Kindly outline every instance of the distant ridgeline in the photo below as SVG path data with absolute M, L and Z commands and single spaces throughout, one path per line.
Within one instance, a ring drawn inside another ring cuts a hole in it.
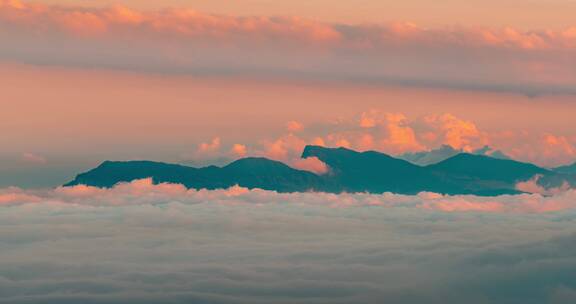
M 487 196 L 522 193 L 516 189 L 516 184 L 538 177 L 538 183 L 544 187 L 555 187 L 567 183 L 576 186 L 576 177 L 574 168 L 566 167 L 550 170 L 530 164 L 507 159 L 499 159 L 483 155 L 460 153 L 437 163 L 425 166 L 421 166 L 377 152 L 358 152 L 343 148 L 328 148 L 316 146 L 306 146 L 301 158 L 316 157 L 331 167 L 329 173 L 321 175 L 292 168 L 284 163 L 263 158 L 243 158 L 223 167 L 212 166 L 201 168 L 147 161 L 105 162 L 96 168 L 81 174 L 64 186 L 85 185 L 106 188 L 112 187 L 118 183 L 147 178 L 152 178 L 155 183 L 177 183 L 193 189 L 217 189 L 228 188 L 235 185 L 251 189 L 256 188 L 280 192 L 327 192 L 332 193 L 351 192 L 414 194 L 425 191 L 446 194 L 469 194 Z

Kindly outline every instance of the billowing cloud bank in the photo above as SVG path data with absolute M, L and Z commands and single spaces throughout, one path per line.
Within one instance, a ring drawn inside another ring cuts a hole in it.
M 368 151 L 373 150 L 397 156 L 409 152 L 421 152 L 436 149 L 444 145 L 467 152 L 478 151 L 490 147 L 491 151 L 498 151 L 515 160 L 533 163 L 546 168 L 575 163 L 576 159 L 576 137 L 546 132 L 529 132 L 519 129 L 487 131 L 472 121 L 464 119 L 448 113 L 427 115 L 418 117 L 410 117 L 402 113 L 393 113 L 372 109 L 349 117 L 326 121 L 313 122 L 308 125 L 293 121 L 288 124 L 285 133 L 274 138 L 260 141 L 252 144 L 230 146 L 224 137 L 217 137 L 208 142 L 199 144 L 196 151 L 188 155 L 183 155 L 183 160 L 191 160 L 206 164 L 248 156 L 261 156 L 284 162 L 296 168 L 310 171 L 321 174 L 326 173 L 328 169 L 319 159 L 301 160 L 301 155 L 305 145 L 316 145 L 330 147 L 343 147 L 359 151 Z
M 152 185 L 147 179 L 105 190 L 85 187 L 40 191 L 2 189 L 0 213 L 0 303 L 383 303 L 497 303 L 573 303 L 576 299 L 576 211 L 576 193 L 568 191 L 553 197 L 530 195 L 489 199 L 472 197 L 443 197 L 433 194 L 414 196 L 380 195 L 280 194 L 236 188 L 219 191 L 189 191 L 177 185 Z
M 570 67 L 575 66 L 576 29 L 525 31 L 508 28 L 495 29 L 454 26 L 434 29 L 423 28 L 411 23 L 369 24 L 331 24 L 295 17 L 242 17 L 206 14 L 189 9 L 169 9 L 153 11 L 139 11 L 119 6 L 97 9 L 62 6 L 52 6 L 16 0 L 0 0 L 0 39 L 8 42 L 0 47 L 0 60 L 32 63 L 136 70 L 141 71 L 219 75 L 237 75 L 294 77 L 298 79 L 333 80 L 475 90 L 506 91 L 531 95 L 548 93 L 575 94 L 576 73 Z

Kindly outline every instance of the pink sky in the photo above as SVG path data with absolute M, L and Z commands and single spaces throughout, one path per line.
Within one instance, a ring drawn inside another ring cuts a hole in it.
M 95 160 L 110 158 L 151 158 L 169 161 L 208 161 L 246 155 L 262 155 L 280 159 L 294 157 L 303 144 L 318 143 L 362 149 L 374 149 L 393 154 L 430 149 L 446 143 L 459 148 L 474 148 L 487 143 L 519 159 L 549 166 L 576 161 L 576 133 L 573 118 L 576 108 L 576 27 L 571 26 L 566 12 L 576 9 L 574 2 L 542 1 L 442 1 L 429 8 L 430 1 L 372 1 L 328 3 L 324 1 L 146 1 L 36 1 L 0 0 L 0 53 L 0 99 L 4 107 L 0 114 L 0 135 L 4 140 L 0 161 L 12 167 L 16 158 L 30 166 L 45 166 L 65 155 Z M 512 11 L 523 3 L 522 15 Z M 204 143 L 210 153 L 201 152 Z
M 325 0 L 234 0 L 93 0 L 47 0 L 38 2 L 66 5 L 98 7 L 120 4 L 135 8 L 146 9 L 154 9 L 168 7 L 191 7 L 204 12 L 233 15 L 293 15 L 326 21 L 356 23 L 372 22 L 409 21 L 428 26 L 439 26 L 450 24 L 494 26 L 513 26 L 528 29 L 551 28 L 562 28 L 574 25 L 573 13 L 576 9 L 576 2 L 568 0 L 443 0 L 436 1 L 422 0 L 406 0 L 402 1 L 388 0 L 343 0 L 339 1 Z

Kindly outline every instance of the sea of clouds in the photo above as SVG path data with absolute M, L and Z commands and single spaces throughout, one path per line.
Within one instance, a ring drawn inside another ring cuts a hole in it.
M 100 189 L 82 186 L 49 190 L 26 190 L 10 188 L 0 190 L 0 303 L 333 303 L 575 303 L 576 296 L 576 191 L 570 190 L 548 196 L 533 194 L 487 198 L 468 196 L 445 196 L 429 193 L 412 196 L 394 195 L 298 193 L 286 194 L 235 187 L 226 190 L 208 191 L 188 190 L 179 185 L 155 185 L 149 180 L 141 180 L 108 189 Z

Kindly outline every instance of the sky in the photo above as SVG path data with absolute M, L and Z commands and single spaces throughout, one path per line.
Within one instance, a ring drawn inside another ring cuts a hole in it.
M 331 22 L 360 23 L 374 23 L 394 21 L 409 21 L 428 26 L 442 26 L 456 24 L 464 25 L 501 26 L 515 26 L 526 29 L 559 28 L 573 26 L 573 12 L 576 8 L 576 3 L 571 0 L 473 0 L 466 1 L 450 0 L 429 1 L 423 0 L 407 0 L 403 1 L 381 0 L 334 1 L 324 0 L 300 0 L 288 1 L 266 0 L 160 0 L 49 0 L 43 2 L 52 4 L 97 7 L 119 4 L 142 9 L 153 9 L 169 7 L 192 7 L 198 10 L 217 14 L 240 15 L 246 16 L 255 15 L 292 15 Z
M 194 190 L 178 184 L 154 183 L 150 177 L 99 189 L 85 185 L 61 186 L 106 160 L 150 160 L 197 166 L 222 165 L 247 156 L 266 157 L 303 170 L 329 175 L 329 168 L 317 158 L 300 159 L 305 145 L 374 150 L 394 156 L 449 147 L 468 153 L 487 147 L 511 158 L 549 168 L 576 163 L 576 1 L 570 0 L 161 0 L 0 0 L 0 304 L 134 303 L 291 304 L 386 303 L 557 304 L 576 303 L 576 190 L 565 183 L 544 190 L 538 175 L 514 185 L 523 194 L 492 197 L 422 193 L 411 195 L 355 193 L 281 193 L 234 186 L 228 189 Z
M 347 147 L 358 150 L 375 150 L 394 155 L 433 149 L 445 144 L 468 151 L 488 145 L 516 159 L 551 168 L 576 162 L 576 130 L 573 118 L 576 108 L 576 26 L 571 19 L 576 6 L 574 1 L 363 1 L 176 1 L 34 1 L 0 0 L 0 73 L 1 91 L 0 134 L 3 144 L 0 154 L 0 186 L 51 187 L 66 183 L 78 172 L 84 171 L 105 160 L 149 159 L 194 165 L 223 164 L 243 156 L 263 156 L 293 164 L 306 144 Z

